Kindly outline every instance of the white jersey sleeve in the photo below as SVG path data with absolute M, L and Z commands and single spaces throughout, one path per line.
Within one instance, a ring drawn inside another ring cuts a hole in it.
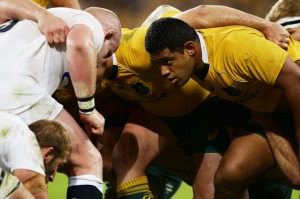
M 34 134 L 22 120 L 18 117 L 14 115 L 4 112 L 0 112 L 0 137 L 1 135 L 0 144 L 0 167 L 4 170 L 10 173 L 17 169 L 24 169 L 33 171 L 41 174 L 45 176 L 45 172 L 42 154 L 36 138 Z
M 17 177 L 5 171 L 0 168 L 0 198 L 3 199 L 8 199 L 14 194 L 16 190 L 20 187 L 21 183 Z
M 104 40 L 104 33 L 101 25 L 99 21 L 94 17 L 90 14 L 84 11 L 80 10 L 76 10 L 68 8 L 50 8 L 49 11 L 55 15 L 65 20 L 69 27 L 70 28 L 71 28 L 75 25 L 79 24 L 83 24 L 89 27 L 92 31 L 94 36 L 94 40 L 97 51 L 98 52 L 99 52 L 103 44 Z

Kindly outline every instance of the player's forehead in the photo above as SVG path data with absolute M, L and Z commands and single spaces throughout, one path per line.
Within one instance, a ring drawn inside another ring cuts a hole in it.
M 165 49 L 160 52 L 156 53 L 150 53 L 150 58 L 151 62 L 155 63 L 167 60 L 173 57 L 174 56 L 172 52 L 169 49 Z

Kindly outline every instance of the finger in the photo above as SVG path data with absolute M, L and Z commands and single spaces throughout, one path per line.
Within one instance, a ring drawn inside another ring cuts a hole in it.
M 69 27 L 67 25 L 65 29 L 64 27 L 64 29 L 65 36 L 66 38 L 69 32 Z
M 85 125 L 85 127 L 86 133 L 89 138 L 93 135 L 93 133 L 90 125 Z
M 60 35 L 60 42 L 64 43 L 66 38 L 66 34 L 65 36 L 64 32 L 58 35 Z
M 46 37 L 48 43 L 51 44 L 53 43 L 53 38 L 52 34 L 47 34 Z
M 280 42 L 278 45 L 285 50 L 289 49 L 288 48 L 288 44 L 286 43 Z
M 290 39 L 291 38 L 287 37 L 283 39 L 283 43 L 289 44 L 290 40 Z
M 103 129 L 101 128 L 97 128 L 91 127 L 91 132 L 96 135 L 102 135 L 103 131 Z
M 60 35 L 58 33 L 54 33 L 53 36 L 54 43 L 60 43 L 61 42 Z

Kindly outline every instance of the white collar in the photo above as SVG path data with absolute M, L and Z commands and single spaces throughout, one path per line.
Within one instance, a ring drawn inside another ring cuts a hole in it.
M 208 54 L 205 42 L 203 37 L 200 33 L 196 31 L 199 38 L 201 47 L 202 55 L 202 60 L 204 63 L 208 63 Z
M 115 53 L 112 55 L 113 61 L 113 65 L 117 65 L 118 63 L 117 64 L 117 59 Z
M 281 24 L 285 29 L 292 28 L 300 27 L 300 16 L 295 16 L 297 17 L 290 17 L 282 18 L 275 22 Z

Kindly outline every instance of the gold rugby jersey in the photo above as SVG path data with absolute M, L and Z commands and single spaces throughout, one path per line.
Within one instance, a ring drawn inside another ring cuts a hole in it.
M 114 75 L 112 75 L 110 79 L 106 79 L 102 82 L 105 86 L 109 86 L 113 91 L 114 93 L 123 98 L 136 101 L 150 113 L 161 116 L 179 116 L 184 115 L 190 112 L 203 102 L 205 100 L 209 93 L 199 85 L 192 79 L 189 80 L 187 84 L 180 88 L 177 87 L 169 83 L 167 79 L 161 75 L 160 71 L 157 67 L 150 65 L 150 58 L 144 47 L 144 41 L 147 28 L 138 28 L 133 30 L 127 29 L 122 29 L 122 41 L 116 53 L 117 65 L 114 65 Z
M 253 110 L 270 112 L 274 110 L 281 95 L 282 91 L 273 87 L 276 80 L 288 56 L 295 61 L 300 59 L 299 43 L 290 38 L 291 41 L 287 52 L 275 44 L 265 39 L 264 35 L 260 32 L 254 29 L 242 26 L 229 26 L 219 28 L 205 29 L 197 30 L 203 35 L 207 49 L 208 61 L 205 65 L 204 70 L 197 74 L 200 80 L 199 84 L 206 88 L 206 89 L 222 98 L 245 105 Z

